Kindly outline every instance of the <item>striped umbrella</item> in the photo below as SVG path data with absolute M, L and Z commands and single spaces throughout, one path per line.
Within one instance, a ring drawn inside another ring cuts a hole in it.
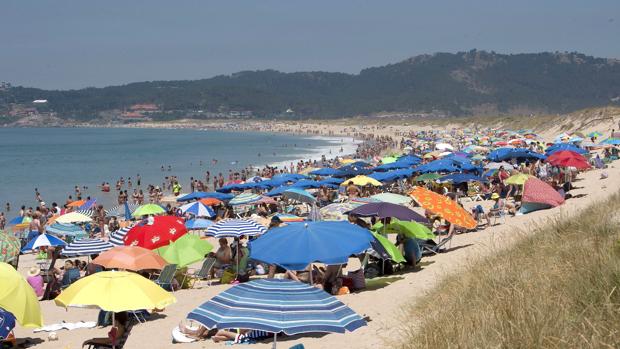
M 192 311 L 188 315 L 189 319 L 194 320 L 211 329 L 241 328 L 264 331 L 274 333 L 274 347 L 277 333 L 282 332 L 288 335 L 292 335 L 304 333 L 343 333 L 347 330 L 352 331 L 366 325 L 365 321 L 357 314 L 339 300 L 320 289 L 296 281 L 283 279 L 260 279 L 237 285 L 221 293 Z
M 46 234 L 41 234 L 31 240 L 22 248 L 22 252 L 26 252 L 32 250 L 45 246 L 64 246 L 66 243 L 62 240 L 52 235 Z
M 243 193 L 236 196 L 232 199 L 229 202 L 230 205 L 243 205 L 253 203 L 260 200 L 261 196 L 257 194 L 251 193 Z
M 112 232 L 109 236 L 109 242 L 116 246 L 124 246 L 124 238 L 125 236 L 131 228 L 131 226 L 127 226 L 129 227 L 122 228 L 116 231 Z
M 180 206 L 179 209 L 184 213 L 188 213 L 194 216 L 199 217 L 215 217 L 215 212 L 210 207 L 205 205 L 200 202 L 193 202 Z
M 207 230 L 206 234 L 216 238 L 229 237 L 239 238 L 241 236 L 256 236 L 264 233 L 268 230 L 263 226 L 254 221 L 246 219 L 228 219 L 226 220 L 222 220 L 210 226 Z
M 95 254 L 99 254 L 110 249 L 114 247 L 112 243 L 98 239 L 90 239 L 80 239 L 73 242 L 64 247 L 61 253 L 65 256 L 70 257 L 91 255 Z
M 80 213 L 84 215 L 92 218 L 95 217 L 96 213 L 96 210 L 94 209 L 81 209 L 74 212 Z M 110 213 L 106 210 L 104 210 L 106 217 Z
M 125 204 L 121 205 L 114 206 L 108 210 L 107 211 L 107 215 L 112 216 L 120 217 L 124 217 L 125 215 Z M 127 205 L 131 212 L 136 211 L 134 210 L 140 206 L 138 204 L 128 203 Z
M 64 236 L 74 236 L 72 237 L 80 236 L 84 236 L 88 234 L 79 226 L 74 224 L 55 223 L 46 227 L 46 232 L 53 234 Z

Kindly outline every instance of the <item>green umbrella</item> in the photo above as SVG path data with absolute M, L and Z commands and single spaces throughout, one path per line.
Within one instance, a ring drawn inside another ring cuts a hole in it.
M 443 176 L 435 173 L 427 173 L 418 176 L 413 179 L 416 181 L 421 181 L 425 182 L 428 181 L 432 181 L 442 177 Z
M 397 263 L 402 263 L 406 262 L 406 261 L 399 249 L 388 239 L 382 235 L 371 231 L 373 235 L 379 242 L 390 256 L 393 261 Z
M 175 241 L 170 243 L 170 245 L 161 247 L 156 250 L 160 256 L 170 264 L 176 264 L 181 268 L 204 259 L 207 254 L 213 249 L 213 246 L 208 242 L 193 234 L 186 234 Z
M 381 162 L 384 164 L 388 164 L 396 162 L 398 159 L 395 157 L 391 156 L 387 156 L 383 158 L 382 157 Z
M 162 207 L 156 204 L 144 204 L 146 205 L 139 206 L 132 214 L 133 217 L 139 217 L 147 215 L 152 215 L 161 214 L 166 212 Z
M 408 237 L 424 240 L 434 239 L 435 235 L 431 231 L 430 229 L 423 225 L 419 223 L 412 221 L 403 221 L 392 219 L 391 223 L 386 227 L 386 233 L 400 233 Z
M 12 235 L 0 230 L 0 262 L 4 262 L 8 263 L 12 261 L 19 255 L 21 246 L 20 242 L 18 238 Z
M 384 202 L 395 204 L 405 204 L 411 202 L 412 200 L 410 197 L 402 195 L 391 193 L 382 193 L 371 196 L 371 198 L 379 201 Z

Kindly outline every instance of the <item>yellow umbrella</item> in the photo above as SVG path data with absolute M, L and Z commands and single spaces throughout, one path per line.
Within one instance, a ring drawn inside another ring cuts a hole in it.
M 91 222 L 92 220 L 91 218 L 81 213 L 75 212 L 71 212 L 66 214 L 65 214 L 58 217 L 55 221 L 55 222 L 67 224 L 70 223 L 80 223 Z
M 353 159 L 342 159 L 341 158 L 340 163 L 345 164 L 349 164 L 355 162 L 355 160 Z
M 350 184 L 351 183 L 355 184 L 356 185 L 363 186 L 367 185 L 380 186 L 382 185 L 382 183 L 370 177 L 362 175 L 358 175 L 341 183 L 341 185 L 345 186 Z
M 135 273 L 123 271 L 108 271 L 97 273 L 80 279 L 67 288 L 54 300 L 58 306 L 69 307 L 86 307 L 99 308 L 106 311 L 117 312 L 133 310 L 163 308 L 176 302 L 176 298 L 171 294 L 153 282 Z
M 39 302 L 37 297 L 32 288 L 21 275 L 9 264 L 0 262 L 0 307 L 13 314 L 18 322 L 25 327 L 41 327 L 43 323 Z
M 505 180 L 505 184 L 519 185 L 523 185 L 531 176 L 527 174 L 519 173 L 514 175 L 513 175 L 508 178 Z

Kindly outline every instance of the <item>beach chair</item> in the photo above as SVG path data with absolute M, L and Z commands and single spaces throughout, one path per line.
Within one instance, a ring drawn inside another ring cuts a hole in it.
M 498 219 L 501 219 L 504 225 L 506 223 L 506 219 L 507 211 L 505 205 L 500 205 L 502 206 L 496 209 L 491 209 L 489 212 L 489 216 L 492 221 L 492 225 L 496 225 Z
M 167 264 L 162 270 L 154 282 L 166 290 L 175 292 L 172 284 L 175 274 L 177 268 L 177 264 Z
M 209 257 L 204 260 L 202 265 L 199 270 L 192 272 L 185 273 L 185 277 L 189 278 L 191 283 L 191 288 L 194 288 L 196 282 L 200 280 L 207 280 L 207 283 L 210 287 L 211 283 L 211 279 L 210 275 L 213 268 L 217 260 L 213 257 Z
M 444 249 L 446 245 L 450 244 L 451 246 L 451 241 L 454 235 L 454 232 L 445 237 L 442 241 L 441 239 L 440 242 L 436 244 L 430 244 L 426 241 L 418 240 L 419 245 L 422 251 L 423 256 L 424 255 L 430 255 L 428 254 L 434 255 L 440 253 Z

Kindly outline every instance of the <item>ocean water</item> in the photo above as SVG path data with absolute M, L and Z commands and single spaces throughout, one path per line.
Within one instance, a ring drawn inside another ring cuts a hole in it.
M 81 192 L 84 199 L 88 194 L 108 207 L 116 202 L 115 182 L 121 177 L 131 177 L 134 189 L 136 185 L 136 175 L 140 173 L 143 190 L 147 184 L 161 185 L 165 176 L 177 175 L 184 192 L 189 192 L 190 177 L 205 179 L 205 171 L 210 171 L 212 176 L 221 172 L 227 182 L 229 169 L 239 170 L 248 165 L 258 166 L 319 157 L 324 154 L 329 157 L 336 156 L 343 145 L 350 151 L 351 143 L 345 145 L 340 138 L 309 137 L 281 134 L 250 132 L 209 131 L 182 129 L 65 128 L 0 128 L 0 210 L 4 211 L 7 201 L 11 204 L 12 217 L 22 205 L 35 207 L 35 187 L 49 207 L 52 202 L 64 203 L 70 193 L 74 196 L 74 186 L 89 187 Z M 98 187 L 102 182 L 109 182 L 112 187 L 111 193 L 102 193 Z M 213 164 L 212 159 L 217 159 L 217 164 Z

